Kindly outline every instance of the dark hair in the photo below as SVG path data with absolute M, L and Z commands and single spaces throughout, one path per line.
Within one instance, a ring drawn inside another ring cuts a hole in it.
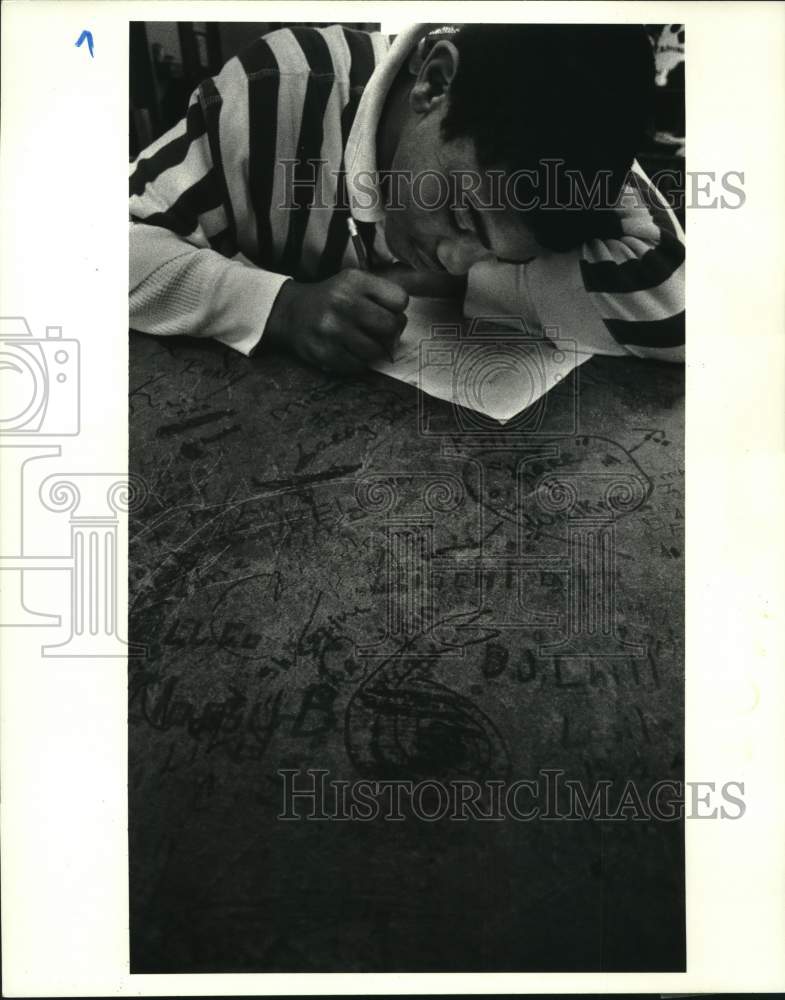
M 654 95 L 654 68 L 652 47 L 643 25 L 469 24 L 450 37 L 459 52 L 458 70 L 452 82 L 442 132 L 445 141 L 461 137 L 473 139 L 480 169 L 529 170 L 538 176 L 525 198 L 538 206 L 526 211 L 526 219 L 539 243 L 550 250 L 567 250 L 589 239 L 618 231 L 618 217 L 609 208 L 617 199 L 651 121 Z M 588 192 L 599 178 L 602 182 L 603 204 L 580 208 L 573 205 L 571 176 L 579 175 Z M 543 160 L 558 161 L 556 190 L 544 190 L 547 174 Z

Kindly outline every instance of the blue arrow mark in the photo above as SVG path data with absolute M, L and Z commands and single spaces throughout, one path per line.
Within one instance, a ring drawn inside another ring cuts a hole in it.
M 83 30 L 75 44 L 79 48 L 86 39 L 91 58 L 94 57 L 93 50 L 93 40 L 92 33 L 87 30 Z

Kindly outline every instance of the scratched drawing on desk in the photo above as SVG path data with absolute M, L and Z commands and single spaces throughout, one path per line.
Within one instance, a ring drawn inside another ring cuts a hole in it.
M 131 939 L 136 970 L 196 964 L 201 969 L 340 968 L 350 962 L 324 930 L 336 897 L 343 911 L 341 940 L 356 942 L 370 918 L 355 885 L 368 886 L 399 937 L 363 957 L 363 968 L 390 967 L 394 955 L 414 956 L 440 915 L 404 919 L 415 897 L 457 909 L 467 897 L 488 928 L 475 951 L 471 929 L 450 928 L 470 964 L 510 962 L 509 927 L 524 919 L 546 939 L 563 916 L 564 897 L 553 896 L 553 885 L 569 885 L 569 906 L 590 917 L 603 890 L 604 910 L 631 924 L 628 886 L 656 907 L 649 954 L 674 954 L 670 928 L 679 927 L 682 829 L 679 824 L 619 823 L 609 832 L 592 823 L 418 823 L 282 823 L 282 768 L 296 769 L 299 789 L 321 768 L 330 781 L 475 782 L 484 791 L 478 809 L 489 809 L 485 789 L 558 768 L 573 782 L 635 782 L 645 799 L 656 780 L 681 780 L 683 770 L 682 451 L 680 373 L 617 359 L 596 359 L 582 370 L 581 428 L 560 416 L 572 400 L 563 384 L 525 441 L 508 435 L 517 423 L 476 436 L 444 403 L 434 407 L 451 438 L 423 432 L 418 409 L 425 397 L 378 375 L 338 381 L 272 354 L 256 365 L 205 344 L 133 340 L 131 468 L 149 484 L 149 500 L 129 517 L 131 637 L 147 645 L 146 659 L 129 664 Z M 614 531 L 613 591 L 594 587 L 612 613 L 618 656 L 607 656 L 581 631 L 565 652 L 571 579 L 590 583 L 583 540 Z M 581 945 L 590 963 L 609 936 Z M 280 956 L 280 939 L 297 941 L 298 953 Z M 453 871 L 477 872 L 476 881 L 454 883 Z M 624 873 L 625 885 L 606 881 L 608 868 Z M 487 879 L 482 860 L 493 856 L 495 874 Z

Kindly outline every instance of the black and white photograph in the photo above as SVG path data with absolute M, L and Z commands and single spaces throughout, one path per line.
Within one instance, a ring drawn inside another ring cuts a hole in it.
M 130 328 L 130 469 L 148 493 L 129 526 L 130 596 L 129 761 L 130 948 L 132 972 L 685 971 L 684 799 L 684 86 L 685 32 L 683 24 L 410 24 L 390 35 L 382 24 L 131 23 Z M 738 789 L 716 790 L 717 804 L 739 813 Z
M 0 838 L 3 996 L 584 995 L 776 995 L 785 988 L 785 671 L 785 242 L 785 3 L 719 2 L 348 0 L 4 0 L 0 36 Z

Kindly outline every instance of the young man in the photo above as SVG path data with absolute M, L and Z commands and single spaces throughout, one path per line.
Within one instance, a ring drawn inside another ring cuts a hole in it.
M 185 119 L 141 154 L 131 168 L 130 325 L 147 333 L 208 335 L 249 355 L 263 340 L 285 345 L 302 358 L 327 370 L 355 372 L 383 355 L 405 324 L 406 292 L 419 286 L 397 276 L 403 265 L 459 288 L 467 315 L 521 316 L 529 328 L 554 327 L 589 352 L 684 360 L 684 250 L 682 229 L 633 158 L 648 125 L 653 79 L 652 52 L 644 29 L 635 26 L 477 25 L 458 28 L 415 25 L 394 39 L 340 27 L 282 29 L 258 40 L 193 93 Z M 372 272 L 359 270 L 347 227 L 350 214 L 356 220 L 372 259 Z

